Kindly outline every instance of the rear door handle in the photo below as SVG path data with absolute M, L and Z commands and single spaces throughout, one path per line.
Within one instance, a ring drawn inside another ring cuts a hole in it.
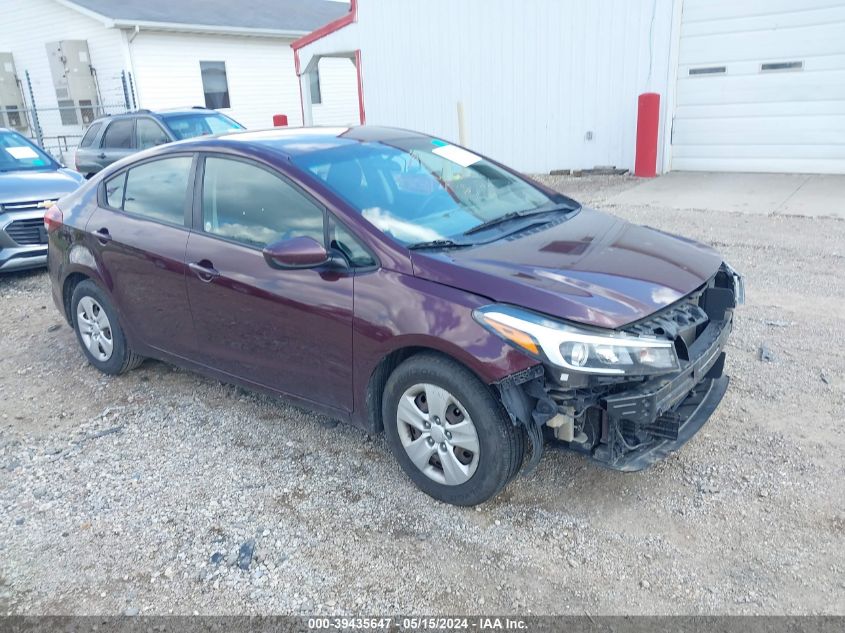
M 98 156 L 98 158 L 103 159 L 107 158 L 105 153 L 100 153 Z
M 110 242 L 112 238 L 107 228 L 103 227 L 93 232 L 93 234 L 101 244 L 105 245 L 106 243 Z
M 195 273 L 201 281 L 208 283 L 220 276 L 220 272 L 214 268 L 212 263 L 207 260 L 202 260 L 198 262 L 192 262 L 188 264 L 189 269 Z

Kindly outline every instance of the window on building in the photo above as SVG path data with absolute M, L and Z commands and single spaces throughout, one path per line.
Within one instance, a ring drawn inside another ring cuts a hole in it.
M 112 121 L 107 128 L 103 136 L 101 147 L 106 148 L 110 148 L 125 149 L 132 148 L 132 140 L 134 121 L 130 118 Z
M 322 104 L 319 70 L 319 66 L 316 66 L 312 72 L 308 73 L 309 77 L 310 86 L 311 104 Z
M 128 171 L 126 177 L 123 209 L 128 212 L 166 223 L 184 226 L 184 208 L 192 162 L 192 158 L 188 156 L 157 160 L 142 164 Z M 111 200 L 108 190 L 107 183 L 107 197 Z
M 308 236 L 324 244 L 324 216 L 321 208 L 281 178 L 261 167 L 240 161 L 210 157 L 205 162 L 202 203 L 203 225 L 206 232 L 240 242 L 250 246 L 261 247 L 279 240 L 302 236 Z
M 205 106 L 210 109 L 226 108 L 230 108 L 230 102 L 225 62 L 219 61 L 201 61 L 200 65 L 205 101 Z

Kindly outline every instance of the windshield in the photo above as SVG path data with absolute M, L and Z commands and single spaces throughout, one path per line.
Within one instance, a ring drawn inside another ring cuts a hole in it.
M 55 161 L 39 148 L 18 133 L 4 130 L 0 135 L 0 172 L 53 169 L 56 165 Z
M 526 181 L 468 151 L 436 139 L 413 138 L 385 143 L 359 143 L 312 152 L 292 157 L 294 162 L 324 182 L 327 187 L 346 200 L 377 228 L 406 245 L 462 237 L 470 229 L 507 214 L 552 208 L 567 198 L 554 199 Z
M 184 113 L 178 114 L 160 115 L 178 140 L 206 135 L 210 135 L 244 129 L 242 125 L 230 118 L 220 113 Z

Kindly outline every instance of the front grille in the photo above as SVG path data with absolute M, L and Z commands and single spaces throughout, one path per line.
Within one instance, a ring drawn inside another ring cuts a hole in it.
M 708 320 L 707 314 L 699 304 L 701 295 L 698 293 L 685 300 L 632 325 L 626 327 L 623 331 L 638 336 L 646 336 L 673 339 L 690 331 L 694 331 L 700 325 L 705 324 Z
M 42 237 L 44 233 L 43 220 L 40 218 L 27 219 L 17 220 L 11 223 L 6 227 L 5 231 L 13 241 L 20 245 L 36 245 L 45 243 Z
M 2 205 L 2 210 L 6 212 L 15 212 L 36 210 L 40 208 L 43 201 L 30 201 L 28 202 L 4 203 Z

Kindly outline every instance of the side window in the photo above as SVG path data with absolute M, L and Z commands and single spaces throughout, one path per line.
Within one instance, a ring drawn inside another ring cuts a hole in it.
M 128 149 L 132 147 L 133 119 L 121 119 L 110 122 L 106 130 L 101 145 L 102 148 Z
M 108 206 L 115 209 L 122 209 L 126 178 L 126 172 L 124 172 L 106 181 L 105 185 L 106 201 Z
M 169 138 L 159 124 L 153 120 L 148 118 L 138 118 L 136 124 L 137 145 L 139 149 L 146 149 L 169 142 Z
M 332 222 L 332 226 L 330 234 L 331 239 L 330 245 L 343 253 L 353 267 L 365 267 L 375 265 L 374 259 L 356 237 L 344 226 L 336 222 Z
M 202 210 L 204 231 L 253 246 L 262 247 L 279 240 L 302 236 L 309 236 L 323 244 L 324 213 L 322 209 L 278 176 L 258 166 L 238 161 L 208 156 L 205 162 Z
M 80 142 L 79 147 L 90 147 L 93 143 L 99 131 L 102 126 L 102 122 L 95 122 L 88 128 Z
M 192 161 L 192 157 L 182 156 L 148 162 L 128 170 L 126 174 L 123 208 L 126 212 L 136 214 L 166 223 L 184 226 L 184 210 Z M 111 202 L 110 195 L 117 196 L 118 183 L 114 183 L 114 194 L 109 191 L 113 179 L 106 183 L 106 197 Z

